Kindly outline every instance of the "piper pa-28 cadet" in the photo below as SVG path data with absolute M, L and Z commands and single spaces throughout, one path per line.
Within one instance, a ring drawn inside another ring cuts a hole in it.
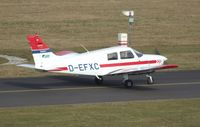
M 122 75 L 123 79 L 122 83 L 123 83 L 125 87 L 129 88 L 133 87 L 133 81 L 129 79 L 129 75 L 146 74 L 148 84 L 153 84 L 154 82 L 153 78 L 150 74 L 160 69 L 176 68 L 178 66 L 173 64 L 169 64 L 165 65 L 164 63 L 167 59 L 165 56 L 157 55 L 143 54 L 127 46 L 127 34 L 123 33 L 118 33 L 118 41 L 119 45 L 117 46 L 90 51 L 85 52 L 83 53 L 79 53 L 71 51 L 62 51 L 57 53 L 53 53 L 37 34 L 35 35 L 27 35 L 27 39 L 30 46 L 35 64 L 23 64 L 18 66 L 21 66 L 51 72 L 63 73 L 70 74 L 85 75 L 94 76 L 95 83 L 99 84 L 103 84 L 103 76 L 114 75 Z

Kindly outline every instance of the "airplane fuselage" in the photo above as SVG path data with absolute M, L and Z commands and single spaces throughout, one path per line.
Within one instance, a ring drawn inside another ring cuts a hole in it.
M 136 51 L 129 47 L 125 46 L 114 46 L 116 47 L 112 47 L 83 53 L 73 53 L 57 57 L 55 57 L 53 64 L 49 64 L 49 67 L 44 69 L 46 70 L 50 70 L 52 72 L 56 72 L 72 74 L 89 75 L 95 76 L 98 75 L 98 76 L 111 75 L 123 73 L 127 73 L 131 71 L 138 71 L 147 70 L 159 66 L 163 65 L 163 64 L 166 59 L 165 57 L 158 55 L 156 55 L 142 54 Z

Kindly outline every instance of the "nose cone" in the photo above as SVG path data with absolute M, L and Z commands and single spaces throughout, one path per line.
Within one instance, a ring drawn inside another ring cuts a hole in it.
M 164 56 L 160 56 L 163 61 L 166 61 L 168 59 Z
M 165 61 L 168 59 L 164 56 L 161 56 L 160 54 L 159 58 L 161 62 L 161 64 L 165 64 Z

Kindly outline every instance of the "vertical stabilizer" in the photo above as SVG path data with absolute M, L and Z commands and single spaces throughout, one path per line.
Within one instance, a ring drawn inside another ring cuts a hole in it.
M 40 69 L 44 69 L 51 65 L 51 62 L 52 60 L 55 56 L 51 51 L 49 48 L 42 40 L 38 35 L 29 35 L 28 34 L 27 39 L 29 43 L 29 45 L 31 49 L 33 57 L 35 64 L 35 68 Z

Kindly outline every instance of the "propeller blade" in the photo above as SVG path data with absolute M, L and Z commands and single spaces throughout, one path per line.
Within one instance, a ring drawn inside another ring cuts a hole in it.
M 156 55 L 161 55 L 160 51 L 159 51 L 156 47 L 154 51 Z

